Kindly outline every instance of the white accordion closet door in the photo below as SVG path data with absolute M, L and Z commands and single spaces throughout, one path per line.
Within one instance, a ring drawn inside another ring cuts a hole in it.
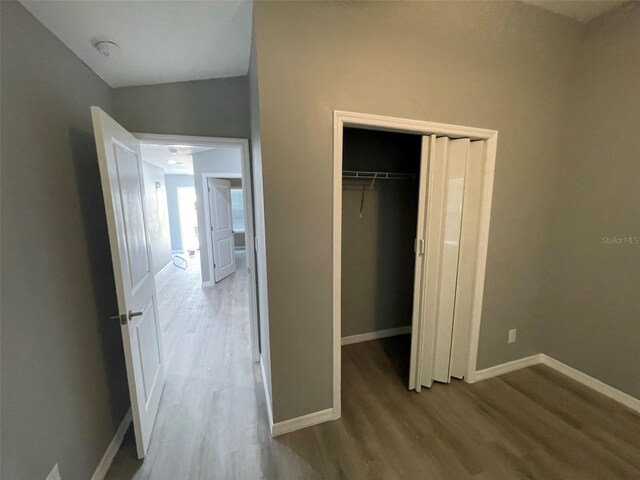
M 439 266 L 439 286 L 436 306 L 436 316 L 435 341 L 433 372 L 433 380 L 441 382 L 450 382 L 450 362 L 458 270 L 458 263 L 465 183 L 465 172 L 470 143 L 470 139 L 459 139 L 455 140 L 441 139 L 448 143 L 444 187 L 444 196 L 442 208 L 441 251 Z

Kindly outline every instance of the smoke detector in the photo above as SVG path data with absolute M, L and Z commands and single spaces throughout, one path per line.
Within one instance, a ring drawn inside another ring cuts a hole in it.
M 94 44 L 94 46 L 99 53 L 105 57 L 109 58 L 113 57 L 119 53 L 120 48 L 115 42 L 109 41 L 99 41 Z

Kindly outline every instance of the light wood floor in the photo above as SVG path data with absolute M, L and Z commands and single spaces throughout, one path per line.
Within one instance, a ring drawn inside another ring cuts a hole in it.
M 402 336 L 343 347 L 343 418 L 271 439 L 269 432 L 260 372 L 250 361 L 246 268 L 239 257 L 239 272 L 212 288 L 201 289 L 197 261 L 185 272 L 174 269 L 159 287 L 168 365 L 168 376 L 148 457 L 142 462 L 136 459 L 132 431 L 128 433 L 107 478 L 116 479 L 451 479 L 495 480 L 500 479 L 640 479 L 640 417 L 633 412 L 544 366 L 532 367 L 471 385 L 458 381 L 418 393 L 406 391 L 409 337 Z

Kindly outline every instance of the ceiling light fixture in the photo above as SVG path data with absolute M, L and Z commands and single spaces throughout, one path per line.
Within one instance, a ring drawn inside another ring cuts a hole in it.
M 94 44 L 94 46 L 99 53 L 105 57 L 109 58 L 113 57 L 120 52 L 120 47 L 114 42 L 104 40 L 106 41 L 99 41 Z

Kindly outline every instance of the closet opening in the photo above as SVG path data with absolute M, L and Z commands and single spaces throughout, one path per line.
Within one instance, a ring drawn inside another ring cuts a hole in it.
M 368 394 L 381 395 L 389 402 L 400 400 L 403 388 L 420 392 L 434 381 L 448 383 L 453 377 L 474 383 L 481 317 L 497 138 L 497 131 L 348 112 L 334 111 L 333 234 L 333 419 L 341 416 L 342 388 L 347 392 L 346 401 L 352 406 Z
M 406 383 L 409 376 L 415 261 L 415 240 L 417 227 L 421 148 L 422 136 L 414 134 L 346 127 L 343 133 L 342 200 L 342 301 L 341 305 L 342 327 L 342 357 L 346 368 L 360 368 L 359 358 L 375 359 L 378 368 L 367 367 L 359 374 L 367 377 L 367 382 L 380 383 L 383 379 L 397 383 L 399 388 Z M 383 364 L 392 367 L 385 370 Z

